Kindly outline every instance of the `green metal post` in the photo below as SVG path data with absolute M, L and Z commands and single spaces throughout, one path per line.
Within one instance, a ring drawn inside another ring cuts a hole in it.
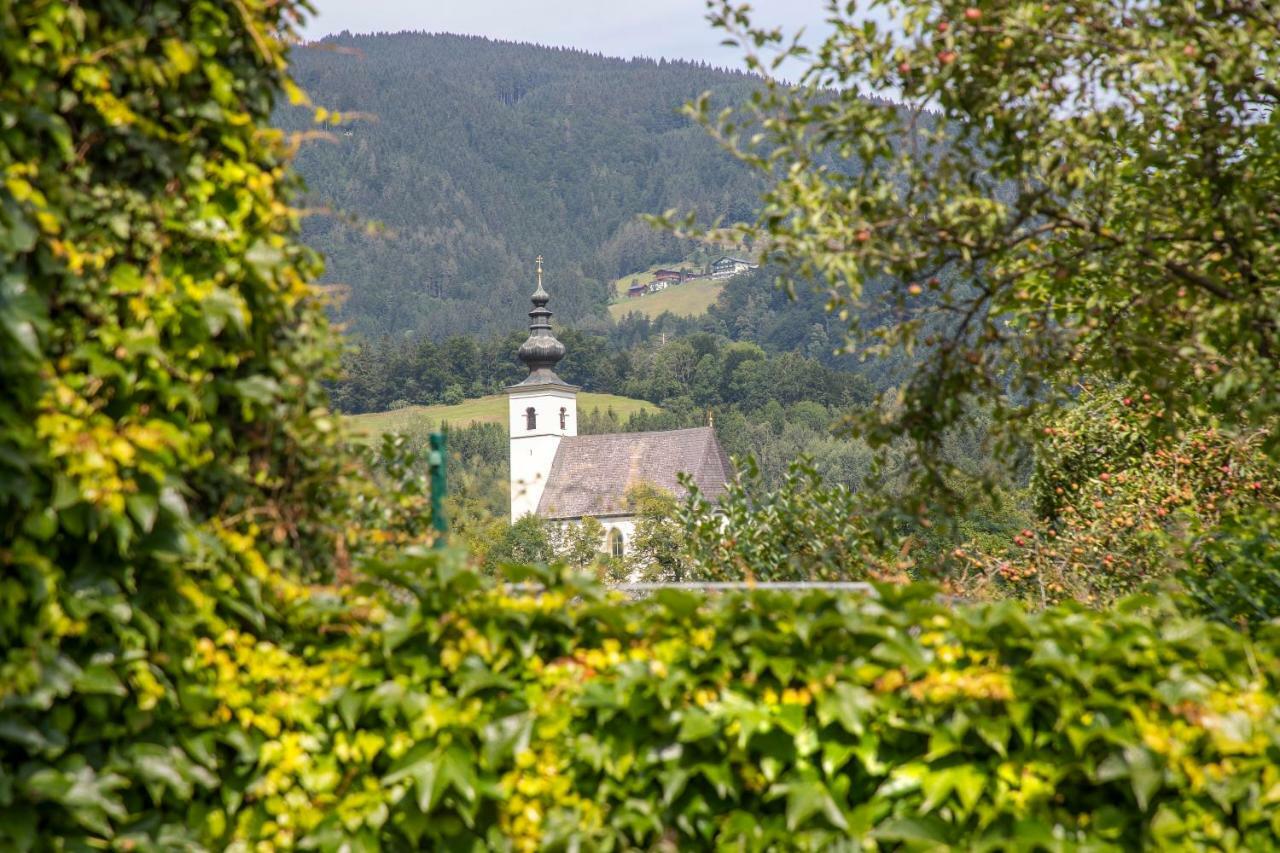
M 435 547 L 443 547 L 447 536 L 448 526 L 443 507 L 443 501 L 447 494 L 447 434 L 443 432 L 430 433 L 429 443 L 430 449 L 429 458 L 432 525 L 437 534 Z

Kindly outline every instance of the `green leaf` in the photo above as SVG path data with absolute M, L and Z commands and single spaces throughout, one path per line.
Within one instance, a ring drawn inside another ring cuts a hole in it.
M 803 781 L 786 785 L 787 794 L 786 817 L 788 830 L 795 831 L 799 829 L 814 815 L 821 813 L 838 829 L 848 829 L 848 822 L 825 785 L 817 781 Z
M 693 742 L 714 735 L 719 731 L 719 726 L 715 719 L 705 712 L 698 708 L 689 708 L 684 712 L 677 738 L 680 742 Z
M 475 770 L 475 765 L 468 753 L 457 747 L 452 747 L 446 751 L 441 765 L 443 778 L 468 802 L 474 802 L 476 798 L 477 778 Z
M 284 261 L 284 252 L 264 241 L 260 240 L 252 245 L 246 252 L 244 258 L 263 280 L 270 280 L 274 272 Z
M 1125 749 L 1124 754 L 1128 768 L 1130 780 L 1139 808 L 1146 812 L 1151 802 L 1151 798 L 1163 783 L 1163 769 L 1149 750 L 1139 746 L 1130 746 Z
M 150 533 L 154 527 L 159 508 L 158 495 L 146 493 L 136 493 L 126 497 L 126 506 L 129 513 L 145 533 Z
M 441 776 L 441 758 L 434 743 L 418 743 L 392 765 L 387 775 L 382 778 L 383 787 L 393 785 L 407 778 L 414 781 L 417 793 L 417 805 L 424 814 L 431 813 L 445 783 Z
M 75 679 L 75 688 L 82 693 L 109 695 L 120 697 L 127 695 L 127 690 L 123 683 L 110 666 L 103 664 L 94 664 L 85 668 Z
M 949 768 L 941 770 L 927 770 L 921 778 L 921 789 L 924 796 L 924 800 L 919 807 L 922 814 L 927 814 L 935 809 L 949 797 L 955 786 L 956 778 Z
M 862 735 L 864 729 L 864 720 L 876 710 L 876 700 L 874 694 L 861 687 L 842 681 L 836 684 L 832 690 L 824 693 L 820 696 L 817 704 L 818 720 L 825 725 L 834 719 L 848 732 L 856 736 Z
M 901 818 L 887 821 L 874 829 L 871 834 L 876 840 L 904 842 L 916 845 L 923 845 L 928 848 L 949 846 L 951 841 L 947 832 L 947 824 L 935 817 L 920 817 L 918 818 Z
M 23 532 L 39 541 L 47 541 L 53 537 L 58 528 L 56 511 L 51 507 L 47 506 L 28 515 L 23 524 Z
M 265 407 L 272 405 L 281 396 L 281 390 L 277 381 L 265 375 L 255 375 L 235 382 L 236 392 L 245 399 Z

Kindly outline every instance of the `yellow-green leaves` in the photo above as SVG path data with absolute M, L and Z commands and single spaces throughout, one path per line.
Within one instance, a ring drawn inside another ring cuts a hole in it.
M 552 571 L 536 572 L 542 589 L 513 590 L 497 581 L 444 570 L 438 554 L 413 569 L 414 559 L 381 571 L 387 577 L 418 577 L 416 598 L 394 622 L 395 644 L 384 643 L 372 626 L 332 650 L 359 651 L 366 683 L 357 702 L 348 688 L 328 701 L 341 709 L 343 734 L 310 729 L 321 744 L 331 737 L 350 783 L 338 817 L 306 813 L 313 837 L 351 838 L 370 830 L 384 844 L 448 845 L 482 839 L 486 846 L 646 847 L 665 840 L 682 846 L 825 849 L 854 833 L 894 842 L 962 848 L 1031 837 L 1079 845 L 1210 847 L 1275 832 L 1268 791 L 1277 780 L 1268 753 L 1276 747 L 1275 656 L 1229 628 L 1179 616 L 1171 610 L 1130 607 L 1103 615 L 1069 608 L 1028 614 L 1013 606 L 945 604 L 923 589 L 883 587 L 868 595 L 758 592 L 709 597 L 666 594 L 631 602 Z M 387 812 L 350 810 L 365 773 L 379 779 Z M 357 749 L 363 731 L 392 740 L 417 731 L 399 748 Z
M 281 85 L 285 44 L 300 4 L 210 0 L 108 5 L 0 1 L 0 310 L 0 718 L 0 847 L 141 845 L 224 846 L 218 833 L 234 831 L 245 790 L 235 769 L 288 724 L 305 722 L 312 689 L 330 691 L 342 676 L 300 665 L 290 650 L 263 638 L 289 636 L 284 615 L 304 595 L 297 576 L 332 577 L 363 544 L 382 513 L 327 412 L 319 383 L 336 361 L 320 307 L 306 298 L 319 263 L 298 241 L 280 135 L 263 132 Z M 258 690 L 242 722 L 244 684 L 289 684 L 289 691 Z M 250 642 L 218 657 L 227 633 Z

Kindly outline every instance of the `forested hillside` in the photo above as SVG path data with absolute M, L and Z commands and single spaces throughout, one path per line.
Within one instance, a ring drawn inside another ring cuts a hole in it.
M 336 313 L 352 332 L 368 337 L 415 332 L 439 339 L 457 333 L 506 331 L 521 324 L 535 254 L 543 254 L 553 281 L 558 318 L 569 323 L 604 322 L 609 280 L 686 253 L 689 247 L 638 222 L 636 216 L 677 206 L 695 208 L 706 218 L 750 218 L 761 190 L 759 179 L 721 151 L 704 132 L 678 113 L 682 104 L 711 89 L 718 104 L 738 103 L 757 85 L 752 77 L 686 62 L 611 59 L 594 54 L 461 36 L 403 33 L 333 37 L 294 52 L 293 73 L 318 107 L 362 116 L 339 125 L 329 141 L 310 141 L 301 150 L 296 165 L 308 183 L 313 207 L 329 207 L 333 212 L 308 217 L 304 239 L 327 257 L 327 281 L 350 286 Z M 288 130 L 315 129 L 311 110 L 297 108 L 276 113 L 276 123 Z M 383 227 L 370 234 L 370 221 Z

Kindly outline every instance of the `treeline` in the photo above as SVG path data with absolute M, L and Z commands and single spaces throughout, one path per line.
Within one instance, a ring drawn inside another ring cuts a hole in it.
M 899 375 L 899 366 L 883 359 L 868 363 L 839 348 L 847 324 L 825 312 L 826 294 L 799 289 L 793 297 L 775 286 L 776 269 L 768 267 L 730 280 L 708 312 L 698 317 L 627 315 L 606 329 L 557 327 L 556 334 L 566 344 L 567 356 L 557 369 L 561 376 L 587 390 L 624 394 L 661 404 L 669 398 L 686 395 L 702 407 L 740 401 L 759 406 L 773 398 L 784 404 L 806 399 L 836 405 L 885 387 Z M 517 330 L 480 338 L 463 334 L 436 341 L 424 336 L 363 338 L 344 361 L 344 378 L 332 387 L 336 408 L 347 413 L 387 410 L 398 405 L 449 403 L 496 392 L 522 378 L 525 370 L 514 355 L 528 332 Z M 856 311 L 860 319 L 885 310 L 882 297 L 873 286 Z M 756 364 L 733 376 L 740 363 L 776 359 L 769 376 L 752 376 L 766 368 Z M 560 281 L 554 281 L 553 306 L 559 307 Z M 745 348 L 727 349 L 733 342 L 750 345 Z M 717 357 L 703 364 L 702 359 L 711 353 Z M 685 387 L 696 379 L 697 389 Z M 511 315 L 523 316 L 514 306 Z
M 942 325 L 955 319 L 936 309 L 947 294 L 961 293 L 965 285 L 952 270 L 945 271 L 907 306 L 892 294 L 889 283 L 880 279 L 867 282 L 859 299 L 844 306 L 847 320 L 829 310 L 833 293 L 811 286 L 796 286 L 791 294 L 777 285 L 781 270 L 765 263 L 759 270 L 731 278 L 705 314 L 695 317 L 678 317 L 668 313 L 652 318 L 638 312 L 626 314 L 609 330 L 609 339 L 621 348 L 704 332 L 732 340 L 751 342 L 772 353 L 796 352 L 837 370 L 857 373 L 872 389 L 883 390 L 902 381 L 914 360 L 899 352 L 864 360 L 860 345 L 849 337 L 850 329 L 873 330 L 912 314 L 929 327 L 942 331 Z
M 758 410 L 771 401 L 786 405 L 808 400 L 835 408 L 869 401 L 871 389 L 858 374 L 836 370 L 797 352 L 772 353 L 751 342 L 735 342 L 704 332 L 658 344 L 640 344 L 628 349 L 614 349 L 605 335 L 564 328 L 557 333 L 570 353 L 557 369 L 562 378 L 589 391 L 603 391 L 643 399 L 665 407 L 714 407 L 734 404 Z M 514 356 L 525 334 L 513 333 L 482 340 L 458 335 L 439 343 L 424 339 L 410 342 L 390 340 L 367 344 L 347 355 L 343 380 L 332 386 L 334 404 L 345 413 L 379 411 L 402 406 L 460 402 L 464 399 L 497 392 L 524 377 L 525 369 Z

